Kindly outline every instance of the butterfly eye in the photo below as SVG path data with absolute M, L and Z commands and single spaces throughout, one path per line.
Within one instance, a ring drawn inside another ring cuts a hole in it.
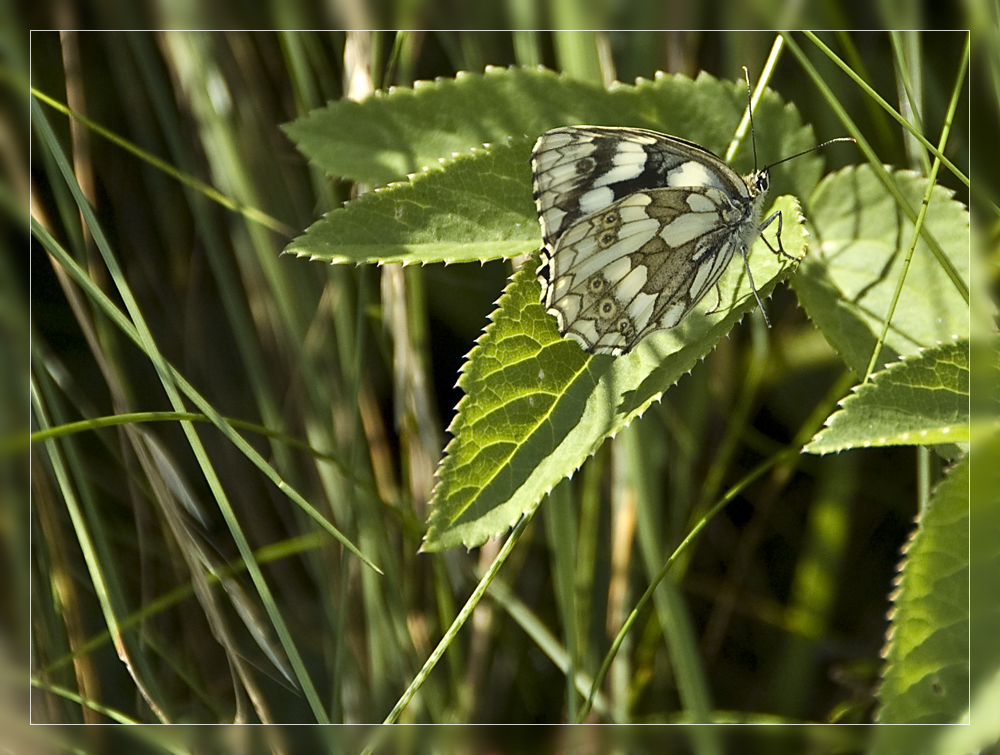
M 617 212 L 609 212 L 604 215 L 602 219 L 602 224 L 606 227 L 616 226 L 619 222 L 619 216 Z
M 756 180 L 756 187 L 759 193 L 763 194 L 769 190 L 769 173 L 765 171 L 758 174 Z
M 634 328 L 631 321 L 628 317 L 623 317 L 616 323 L 616 329 L 621 335 L 627 339 L 631 338 L 634 333 Z
M 595 294 L 600 293 L 605 288 L 605 279 L 599 274 L 598 274 L 591 277 L 587 284 L 590 291 Z
M 602 249 L 612 245 L 616 241 L 617 237 L 615 233 L 611 232 L 606 232 L 599 237 L 598 242 L 599 245 Z

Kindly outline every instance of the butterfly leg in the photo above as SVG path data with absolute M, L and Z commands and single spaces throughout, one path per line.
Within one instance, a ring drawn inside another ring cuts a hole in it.
M 748 260 L 748 254 L 746 245 L 742 245 L 740 250 L 744 263 L 751 289 L 763 315 L 767 327 L 771 329 L 771 324 L 766 311 L 757 291 L 754 283 Z M 774 218 L 773 214 L 764 224 L 762 228 Z M 780 212 L 776 215 L 780 218 Z M 780 235 L 779 237 L 779 247 L 780 245 Z M 780 227 L 780 220 L 779 221 L 779 229 Z
M 717 301 L 715 305 L 705 312 L 706 315 L 715 313 L 715 312 L 719 311 L 722 305 L 722 299 L 721 290 L 718 282 L 714 283 L 714 287 L 717 297 Z
M 780 210 L 767 217 L 759 227 L 761 238 L 768 247 L 772 253 L 781 255 L 798 263 L 799 259 L 787 253 L 783 248 L 781 237 L 783 216 Z M 763 231 L 777 218 L 778 225 L 777 234 L 778 248 L 777 251 L 763 235 Z

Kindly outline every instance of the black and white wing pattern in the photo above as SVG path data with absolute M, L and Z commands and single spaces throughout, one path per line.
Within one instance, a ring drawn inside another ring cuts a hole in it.
M 742 178 L 717 156 L 693 142 L 643 129 L 581 126 L 555 129 L 541 136 L 533 149 L 534 196 L 543 233 L 543 244 L 538 274 L 542 287 L 542 303 L 557 319 L 559 331 L 592 353 L 625 354 L 652 331 L 676 326 L 716 283 L 737 250 L 743 255 L 759 234 L 762 205 L 768 188 L 767 170 Z

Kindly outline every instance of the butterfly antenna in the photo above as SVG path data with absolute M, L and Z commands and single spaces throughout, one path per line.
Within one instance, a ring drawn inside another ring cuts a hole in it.
M 838 137 L 826 141 L 809 149 L 807 149 L 779 160 L 766 166 L 764 170 L 768 170 L 773 167 L 780 164 L 798 157 L 820 149 L 830 144 L 837 142 L 849 142 L 856 143 L 856 139 L 849 137 Z

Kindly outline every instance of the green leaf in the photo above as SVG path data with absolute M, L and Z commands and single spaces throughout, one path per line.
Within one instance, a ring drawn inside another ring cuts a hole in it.
M 881 707 L 876 719 L 882 723 L 953 723 L 966 713 L 969 705 L 969 457 L 965 456 L 952 467 L 934 492 L 911 540 L 899 576 L 899 589 L 895 592 L 883 679 L 878 695 Z
M 537 135 L 558 125 L 589 124 L 646 127 L 690 139 L 719 154 L 724 153 L 746 107 L 745 86 L 702 75 L 695 81 L 682 76 L 663 76 L 606 91 L 541 70 L 510 69 L 417 85 L 413 90 L 396 89 L 360 103 L 336 102 L 287 128 L 299 147 L 330 173 L 377 185 L 416 174 L 331 212 L 289 245 L 287 251 L 335 262 L 454 262 L 503 258 L 537 249 L 541 239 L 531 195 L 529 153 Z M 562 478 L 572 474 L 603 440 L 625 426 L 709 351 L 754 304 L 744 270 L 737 261 L 722 278 L 718 310 L 709 315 L 713 295 L 678 328 L 650 337 L 625 358 L 592 357 L 559 335 L 539 303 L 539 287 L 530 269 L 518 274 L 501 299 L 493 320 L 463 369 L 460 385 L 466 394 L 450 429 L 454 437 L 440 468 L 425 550 L 477 544 L 509 527 Z M 758 154 L 773 161 L 813 146 L 812 128 L 802 125 L 797 111 L 772 92 L 765 92 L 755 113 Z M 822 158 L 814 153 L 776 167 L 771 173 L 771 192 L 807 196 L 819 180 Z M 763 296 L 792 269 L 759 244 L 750 256 L 754 279 Z M 805 241 L 796 199 L 784 195 L 774 204 L 784 212 L 783 246 L 791 255 L 804 255 Z M 743 173 L 755 167 L 751 146 L 744 142 L 733 163 Z
M 465 393 L 449 430 L 453 437 L 440 468 L 424 550 L 437 550 L 464 544 L 469 548 L 505 531 L 562 479 L 573 474 L 604 440 L 622 429 L 703 358 L 748 310 L 756 306 L 742 265 L 735 259 L 720 280 L 721 307 L 707 314 L 715 301 L 704 302 L 677 327 L 648 336 L 627 356 L 588 355 L 574 342 L 560 337 L 553 318 L 542 309 L 533 258 L 512 279 L 492 316 L 492 321 L 471 353 L 458 382 Z M 753 279 L 764 297 L 793 267 L 758 241 L 750 255 Z M 806 235 L 793 197 L 781 197 L 774 207 L 783 211 L 782 242 L 787 253 L 800 257 L 804 252 Z
M 977 339 L 975 329 L 972 343 L 973 439 L 970 457 L 970 511 L 973 524 L 970 534 L 970 592 L 971 686 L 973 697 L 969 715 L 972 724 L 967 727 L 952 727 L 953 736 L 946 742 L 951 748 L 939 748 L 939 753 L 987 751 L 988 746 L 1000 743 L 1000 718 L 995 714 L 1000 708 L 1000 634 L 996 631 L 1000 618 L 1000 517 L 1000 428 L 997 421 L 1000 391 L 1000 337 L 995 333 Z
M 287 246 L 286 252 L 335 263 L 438 262 L 453 263 L 505 258 L 534 251 L 540 246 L 540 232 L 531 192 L 530 152 L 534 141 L 522 138 L 507 140 L 488 149 L 480 149 L 447 162 L 442 170 L 427 171 L 413 177 L 409 183 L 398 183 L 368 193 L 325 216 Z
M 553 126 L 584 123 L 649 127 L 694 141 L 720 154 L 725 151 L 746 106 L 746 87 L 701 75 L 696 81 L 682 76 L 663 76 L 631 86 L 617 85 L 609 92 L 541 70 L 510 69 L 427 83 L 412 90 L 399 88 L 359 103 L 339 101 L 286 127 L 302 150 L 331 173 L 374 183 L 398 180 L 413 172 L 411 179 L 368 194 L 324 216 L 288 245 L 286 252 L 336 263 L 451 262 L 505 258 L 539 248 L 540 235 L 531 192 L 530 150 L 539 135 Z M 765 92 L 755 113 L 760 153 L 774 160 L 811 147 L 815 144 L 810 126 L 802 126 L 798 112 L 772 92 Z M 771 193 L 808 196 L 819 180 L 821 157 L 806 155 L 776 167 L 771 174 Z M 736 156 L 733 167 L 747 173 L 754 167 L 751 145 L 744 143 Z M 406 170 L 385 169 L 397 162 Z
M 972 702 L 970 708 L 971 726 L 951 727 L 955 735 L 950 749 L 938 748 L 940 753 L 985 751 L 988 745 L 1000 743 L 1000 718 L 995 714 L 1000 708 L 1000 634 L 997 629 L 1000 612 L 1000 553 L 1000 436 L 995 430 L 986 437 L 974 435 L 973 455 L 970 459 L 970 512 L 973 523 L 970 535 L 970 608 L 970 651 Z M 998 377 L 997 350 L 979 360 L 974 346 L 973 363 L 976 372 L 988 372 L 988 380 L 995 385 Z
M 726 149 L 747 104 L 746 87 L 741 81 L 721 81 L 702 73 L 696 81 L 684 76 L 658 74 L 654 81 L 640 79 L 634 86 L 616 83 L 608 91 L 541 68 L 490 68 L 483 74 L 460 73 L 456 78 L 416 82 L 413 88 L 396 87 L 357 103 L 346 99 L 333 102 L 284 127 L 301 152 L 326 173 L 376 186 L 398 181 L 429 166 L 437 166 L 439 160 L 511 137 L 534 138 L 556 126 L 585 124 L 645 127 L 690 139 L 720 154 Z M 774 161 L 814 145 L 811 128 L 803 127 L 796 109 L 784 105 L 774 92 L 766 91 L 754 115 L 762 160 Z M 811 155 L 779 167 L 772 176 L 772 191 L 809 196 L 820 176 L 820 157 Z M 737 155 L 736 168 L 746 171 L 754 167 L 749 143 Z
M 821 454 L 859 447 L 926 444 L 960 443 L 969 441 L 969 340 L 956 340 L 921 352 L 889 367 L 873 376 L 871 381 L 856 387 L 854 393 L 841 402 L 842 408 L 829 418 L 826 426 L 804 450 L 810 453 Z
M 865 374 L 885 317 L 888 312 L 914 228 L 869 165 L 845 169 L 824 179 L 808 202 L 810 223 L 816 238 L 792 285 L 813 322 L 856 373 Z M 969 306 L 923 240 L 918 241 L 879 361 L 881 366 L 924 348 L 969 335 Z M 934 187 L 924 225 L 936 239 L 964 281 L 969 281 L 969 221 L 967 209 L 944 187 Z M 919 208 L 927 186 L 926 179 L 912 172 L 899 170 L 888 173 L 912 207 Z

